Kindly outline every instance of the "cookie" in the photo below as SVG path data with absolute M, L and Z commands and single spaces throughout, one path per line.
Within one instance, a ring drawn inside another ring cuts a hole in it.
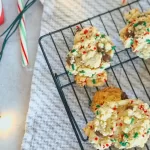
M 114 101 L 118 101 L 123 100 L 128 98 L 125 92 L 123 92 L 120 88 L 112 87 L 107 87 L 102 90 L 96 92 L 93 98 L 91 105 L 91 109 L 93 112 L 102 105 L 106 102 Z
M 94 146 L 97 150 L 106 149 L 110 147 L 111 146 L 113 146 L 120 149 L 127 149 L 135 147 L 139 147 L 143 148 L 146 142 L 147 142 L 150 135 L 150 108 L 148 104 L 141 101 L 142 100 L 134 99 L 136 100 L 130 99 L 125 99 L 127 100 L 123 100 L 112 102 L 107 102 L 99 108 L 97 110 L 95 113 L 95 117 L 93 121 L 89 122 L 85 128 L 84 129 L 85 134 L 89 137 L 89 140 Z
M 113 56 L 115 47 L 108 36 L 105 35 L 100 33 L 95 27 L 88 27 L 81 30 L 80 31 L 79 29 L 74 38 L 74 44 L 72 50 L 71 49 L 67 56 L 67 61 L 66 68 L 69 73 L 75 75 L 77 79 L 79 79 L 79 76 L 85 79 L 85 78 L 89 79 L 90 82 L 94 79 L 99 82 L 96 83 L 98 84 L 92 84 L 91 82 L 89 85 L 93 85 L 93 86 L 102 85 L 98 83 L 103 82 L 104 85 L 105 82 L 101 81 L 100 80 L 99 76 L 101 76 L 101 74 L 106 74 L 106 72 L 104 70 L 109 67 L 110 67 L 110 63 Z M 79 80 L 75 80 L 78 82 L 76 83 L 81 83 L 77 81 Z M 88 86 L 88 84 L 86 84 L 87 86 Z
M 145 12 L 141 12 L 137 9 L 132 9 L 129 13 L 125 14 L 126 23 L 127 23 L 125 27 L 120 31 L 120 35 L 121 39 L 122 40 L 125 47 L 125 48 L 129 48 L 131 47 L 133 52 L 138 56 L 141 58 L 146 59 L 150 58 L 150 11 Z
M 95 77 L 91 77 L 93 78 L 84 76 L 77 75 L 75 76 L 75 80 L 77 84 L 81 86 L 86 86 L 84 85 L 91 87 L 97 86 L 101 86 L 104 85 L 104 84 L 107 80 L 107 75 L 106 71 L 103 71 L 103 73 L 99 74 Z

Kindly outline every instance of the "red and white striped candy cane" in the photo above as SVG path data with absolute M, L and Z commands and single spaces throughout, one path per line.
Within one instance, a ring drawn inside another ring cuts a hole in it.
M 19 26 L 20 36 L 21 53 L 22 55 L 22 64 L 25 68 L 29 63 L 28 55 L 27 42 L 26 27 L 25 22 L 25 16 L 23 15 Z M 18 11 L 19 13 L 23 10 L 24 6 L 24 1 L 22 0 L 18 0 L 18 4 L 17 2 L 18 7 Z
M 4 22 L 4 11 L 2 3 L 2 1 L 0 0 L 0 24 L 1 26 Z

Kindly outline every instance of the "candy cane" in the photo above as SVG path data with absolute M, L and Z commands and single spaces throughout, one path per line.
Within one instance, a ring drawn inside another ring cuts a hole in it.
M 4 22 L 4 11 L 2 3 L 2 1 L 0 0 L 0 24 L 1 26 Z
M 19 25 L 20 39 L 21 50 L 22 58 L 22 64 L 25 68 L 29 63 L 28 56 L 27 41 L 26 28 L 25 21 L 25 17 L 23 14 L 21 21 Z M 18 8 L 18 12 L 21 13 L 21 11 L 22 11 L 24 7 L 24 3 L 23 0 L 18 0 L 18 4 L 17 2 Z

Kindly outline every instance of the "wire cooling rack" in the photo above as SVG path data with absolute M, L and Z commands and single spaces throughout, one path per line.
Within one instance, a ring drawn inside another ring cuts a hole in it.
M 109 11 L 69 26 L 64 28 L 45 35 L 40 38 L 39 41 L 40 46 L 49 69 L 57 88 L 65 108 L 68 116 L 81 150 L 88 149 L 84 145 L 88 139 L 84 134 L 82 130 L 88 121 L 92 119 L 93 115 L 90 111 L 89 108 L 94 92 L 106 86 L 114 85 L 120 88 L 128 94 L 132 98 L 138 98 L 143 100 L 149 104 L 150 98 L 150 60 L 144 60 L 139 58 L 132 53 L 130 49 L 124 49 L 119 37 L 119 30 L 123 28 L 125 24 L 123 14 L 133 8 L 138 8 L 143 11 L 150 7 L 150 3 L 149 0 L 145 0 L 143 4 L 141 0 L 137 0 L 133 2 L 126 5 Z M 73 41 L 73 37 L 75 33 L 75 28 L 77 25 L 81 27 L 92 26 L 96 26 L 100 32 L 104 33 L 110 36 L 117 47 L 115 53 L 111 66 L 107 69 L 108 75 L 108 80 L 105 86 L 98 88 L 91 88 L 85 87 L 81 88 L 76 85 L 74 81 L 73 76 L 68 75 L 65 66 L 67 52 L 72 48 Z M 150 150 L 150 141 L 148 141 L 144 148 Z M 51 57 L 55 58 L 56 63 L 50 64 Z M 47 46 L 49 50 L 45 50 Z

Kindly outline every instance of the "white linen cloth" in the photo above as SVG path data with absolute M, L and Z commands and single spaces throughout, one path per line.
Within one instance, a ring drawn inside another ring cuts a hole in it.
M 26 129 L 22 145 L 22 150 L 79 150 L 80 148 L 70 123 L 68 117 L 61 100 L 46 63 L 40 48 L 38 48 L 32 82 L 31 92 L 31 96 L 27 118 L 26 123 Z M 115 0 L 111 1 L 109 0 L 44 0 L 44 10 L 42 20 L 41 32 L 41 36 L 45 34 L 67 26 L 74 23 L 78 22 L 93 16 L 121 6 L 121 0 Z M 45 50 L 51 65 L 55 66 L 55 70 L 59 73 L 63 71 L 56 53 L 52 51 L 53 45 L 50 40 L 50 36 L 43 39 L 43 41 Z M 65 96 L 69 99 L 69 103 L 72 109 L 76 119 L 79 124 L 81 128 L 85 126 L 85 123 L 82 116 L 72 92 L 68 87 L 63 91 L 68 94 Z M 138 78 L 131 63 L 127 63 L 125 66 L 128 73 L 133 83 L 140 83 L 134 85 L 134 89 L 137 93 L 138 97 L 147 100 L 146 96 Z M 118 79 L 123 89 L 132 97 L 134 97 L 125 75 L 122 68 L 116 69 Z M 80 101 L 87 115 L 89 121 L 92 117 L 92 116 L 88 107 L 88 102 L 83 95 L 83 89 L 76 86 L 79 98 L 83 101 Z M 113 24 L 110 32 L 113 40 L 119 49 L 123 49 L 119 42 L 117 43 L 119 39 L 118 35 L 117 35 Z M 141 76 L 145 70 L 142 63 L 141 59 L 136 59 L 135 62 L 136 66 Z M 144 73 L 143 81 L 146 85 L 146 89 L 150 94 L 150 78 L 148 74 Z M 58 41 L 58 48 L 62 47 L 62 57 L 65 57 L 67 48 L 61 45 L 62 40 Z M 109 82 L 114 85 L 118 85 L 117 84 L 114 78 L 115 77 L 111 78 L 113 72 L 109 71 Z M 94 148 L 87 142 L 83 142 L 85 150 L 94 150 Z M 111 25 L 112 21 L 109 16 L 108 18 L 103 18 L 106 22 L 104 23 L 108 25 L 108 29 Z M 71 47 L 73 37 L 66 33 L 66 37 L 71 41 L 69 46 Z M 101 31 L 107 33 L 100 26 L 93 20 L 94 25 L 98 27 Z M 124 24 L 122 20 L 118 23 L 122 28 Z M 116 57 L 114 57 L 114 62 L 118 61 Z M 143 4 L 147 10 L 148 5 Z M 119 15 L 116 15 L 116 19 L 120 17 Z M 132 7 L 137 7 L 135 3 Z M 150 65 L 150 60 L 146 63 Z M 144 0 L 140 3 L 145 3 Z M 60 39 L 59 35 L 57 38 Z

